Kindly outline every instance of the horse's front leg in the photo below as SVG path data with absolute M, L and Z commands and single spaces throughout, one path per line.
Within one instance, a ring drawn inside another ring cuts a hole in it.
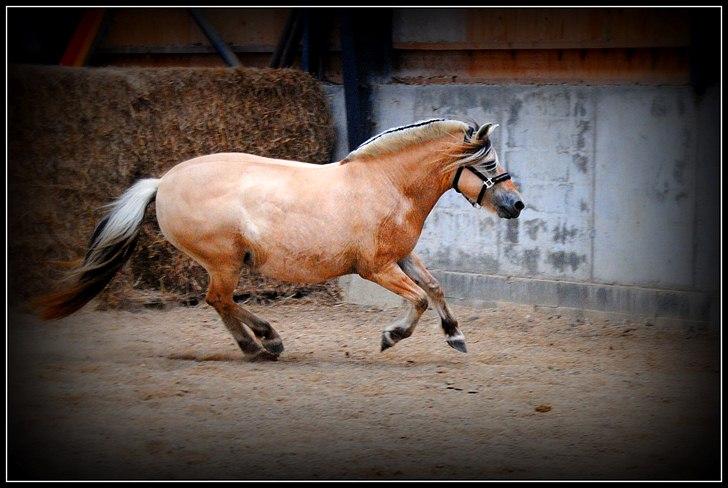
M 427 308 L 428 302 L 426 293 L 402 271 L 399 265 L 392 263 L 379 271 L 361 276 L 393 292 L 407 300 L 409 306 L 405 317 L 385 328 L 382 334 L 381 348 L 382 352 L 412 334 L 421 315 Z
M 411 252 L 409 255 L 398 263 L 401 268 L 407 276 L 413 280 L 419 287 L 423 289 L 435 306 L 441 318 L 441 324 L 448 344 L 455 349 L 464 353 L 467 352 L 463 333 L 458 329 L 458 324 L 445 301 L 443 292 L 439 283 L 431 274 L 417 255 Z

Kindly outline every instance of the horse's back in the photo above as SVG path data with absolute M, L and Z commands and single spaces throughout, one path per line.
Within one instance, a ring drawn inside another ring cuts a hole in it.
M 232 208 L 238 208 L 241 198 L 246 200 L 248 204 L 259 201 L 276 202 L 283 205 L 294 194 L 301 204 L 303 200 L 319 201 L 317 194 L 321 187 L 335 181 L 340 185 L 343 181 L 337 171 L 338 163 L 320 165 L 295 161 L 269 158 L 245 153 L 217 153 L 194 158 L 181 163 L 172 168 L 161 178 L 156 202 L 185 204 L 189 206 L 200 206 L 211 205 L 214 200 L 229 199 L 225 203 Z M 218 200 L 216 204 L 224 203 Z
M 189 254 L 206 267 L 208 262 L 241 259 L 252 254 L 262 273 L 287 274 L 282 279 L 301 281 L 310 272 L 289 274 L 296 269 L 289 266 L 289 257 L 301 251 L 314 256 L 311 268 L 329 260 L 337 261 L 336 269 L 341 258 L 340 250 L 329 256 L 330 246 L 345 238 L 337 230 L 336 222 L 343 217 L 341 208 L 347 193 L 338 164 L 318 165 L 238 153 L 220 153 L 192 159 L 177 165 L 162 177 L 157 194 L 157 218 L 162 232 L 171 243 Z
M 264 157 L 248 153 L 214 153 L 193 158 L 180 163 L 170 169 L 164 176 L 186 171 L 196 168 L 201 169 L 207 168 L 217 170 L 223 168 L 234 173 L 244 171 L 246 167 L 255 166 L 283 167 L 300 169 L 305 170 L 307 169 L 314 170 L 329 166 L 337 165 L 340 163 L 335 163 L 327 165 L 323 165 L 298 161 Z

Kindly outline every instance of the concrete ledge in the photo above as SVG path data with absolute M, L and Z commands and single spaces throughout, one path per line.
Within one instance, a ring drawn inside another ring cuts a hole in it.
M 403 299 L 397 295 L 372 282 L 365 280 L 357 275 L 347 275 L 339 278 L 339 285 L 342 291 L 342 297 L 345 302 L 354 304 L 378 307 L 384 309 L 399 307 L 403 303 Z
M 432 270 L 442 285 L 448 299 L 457 299 L 469 305 L 491 307 L 497 302 L 507 302 L 610 313 L 634 317 L 670 319 L 699 322 L 717 322 L 716 308 L 719 302 L 710 294 L 702 292 L 667 290 L 628 286 L 531 279 Z M 401 298 L 373 283 L 366 281 L 355 275 L 349 275 L 340 279 L 344 302 L 388 308 L 396 307 L 402 304 Z

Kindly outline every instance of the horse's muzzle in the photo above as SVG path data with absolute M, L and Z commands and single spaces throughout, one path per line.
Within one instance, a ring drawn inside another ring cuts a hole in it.
M 523 202 L 519 200 L 517 200 L 505 205 L 497 205 L 497 213 L 499 217 L 504 218 L 510 219 L 517 218 L 520 214 L 521 210 L 526 207 Z

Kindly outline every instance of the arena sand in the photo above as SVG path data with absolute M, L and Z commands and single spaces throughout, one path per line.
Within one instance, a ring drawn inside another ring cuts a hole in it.
M 9 428 L 9 478 L 189 479 L 654 479 L 717 478 L 719 453 L 719 343 L 717 331 L 708 327 L 661 325 L 643 321 L 573 319 L 556 310 L 509 306 L 486 310 L 455 305 L 470 351 L 466 356 L 446 347 L 435 312 L 427 311 L 414 336 L 380 354 L 380 330 L 401 312 L 348 305 L 325 305 L 294 300 L 272 305 L 249 305 L 254 312 L 269 319 L 282 336 L 287 350 L 276 363 L 246 363 L 212 308 L 206 305 L 139 312 L 86 310 L 56 323 L 44 323 L 20 313 L 10 315 Z

